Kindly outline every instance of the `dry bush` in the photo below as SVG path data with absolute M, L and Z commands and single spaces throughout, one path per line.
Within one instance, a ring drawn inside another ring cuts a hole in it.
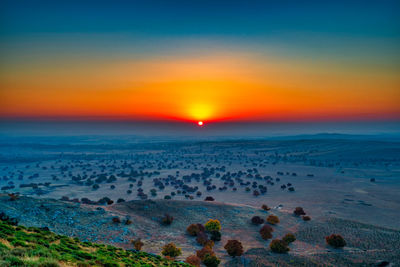
M 273 230 L 271 226 L 267 225 L 264 225 L 260 230 L 260 232 L 259 230 L 261 236 L 264 240 L 268 240 L 268 239 L 272 238 L 272 234 Z
M 296 207 L 294 211 L 293 210 L 294 215 L 299 216 L 304 215 L 306 214 L 303 209 L 302 207 Z
M 167 214 L 166 213 L 162 219 L 162 224 L 164 225 L 168 225 L 172 224 L 172 223 L 174 219 L 171 215 Z
M 267 222 L 270 224 L 274 225 L 280 222 L 278 217 L 274 215 L 269 215 L 267 218 Z
M 208 247 L 204 247 L 200 250 L 196 251 L 196 253 L 197 257 L 198 257 L 203 261 L 206 255 L 215 255 L 215 254 L 211 248 Z
M 253 216 L 251 220 L 252 224 L 257 225 L 263 224 L 264 223 L 264 219 L 262 219 L 262 218 L 258 216 Z
M 289 251 L 290 249 L 288 247 L 287 243 L 285 241 L 277 239 L 275 239 L 271 241 L 270 246 L 271 251 L 277 253 L 285 253 Z
M 241 256 L 243 253 L 244 252 L 243 247 L 240 241 L 236 240 L 228 240 L 224 247 L 229 255 L 233 257 L 237 256 Z
M 201 261 L 201 260 L 198 256 L 194 255 L 191 255 L 186 258 L 185 262 L 192 265 L 196 267 L 200 267 Z
M 197 235 L 196 242 L 197 240 L 197 243 L 204 246 L 208 240 L 208 237 L 206 233 L 204 232 L 199 232 Z
M 181 249 L 177 247 L 176 247 L 174 243 L 167 243 L 163 248 L 161 253 L 165 256 L 170 256 L 168 257 L 174 258 L 180 255 L 181 255 Z
M 286 234 L 282 239 L 284 241 L 288 244 L 289 244 L 295 241 L 296 240 L 296 236 L 295 238 L 294 234 L 290 233 Z
M 144 244 L 141 240 L 142 239 L 138 239 L 136 240 L 132 240 L 131 242 L 133 245 L 135 250 L 136 250 L 140 251 L 142 247 Z
M 330 234 L 332 235 L 325 237 L 327 244 L 335 248 L 340 248 L 345 246 L 346 244 L 346 242 L 342 236 L 338 234 Z
M 263 204 L 261 208 L 266 211 L 268 211 L 272 208 L 269 208 L 267 205 Z

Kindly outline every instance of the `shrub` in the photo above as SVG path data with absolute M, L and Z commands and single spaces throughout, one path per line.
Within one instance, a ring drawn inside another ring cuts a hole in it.
M 180 255 L 181 255 L 181 249 L 177 247 L 176 247 L 174 243 L 167 243 L 163 248 L 161 253 L 165 256 L 168 256 L 174 258 Z
M 302 207 L 296 207 L 293 213 L 295 214 L 293 215 L 299 216 L 304 215 L 306 214 L 303 209 Z
M 261 208 L 266 211 L 269 211 L 271 208 L 264 204 L 264 206 L 263 204 Z
M 311 217 L 309 216 L 304 216 L 302 217 L 303 221 L 310 221 L 311 219 Z
M 217 267 L 220 263 L 221 262 L 218 258 L 217 256 L 213 255 L 211 255 L 207 254 L 204 259 L 203 262 L 203 264 L 207 267 Z
M 285 253 L 289 251 L 290 249 L 288 247 L 287 243 L 285 241 L 277 239 L 271 241 L 270 246 L 271 251 L 277 253 Z
M 258 216 L 253 216 L 251 220 L 252 224 L 257 225 L 263 224 L 264 223 L 264 219 L 262 219 L 262 218 Z
M 187 263 L 192 265 L 196 267 L 200 267 L 201 261 L 201 260 L 198 256 L 194 255 L 190 255 L 192 256 L 187 257 L 185 261 Z
M 117 201 L 117 203 L 121 203 L 126 201 L 125 200 L 121 198 L 120 197 Z
M 204 232 L 199 232 L 197 235 L 196 242 L 197 240 L 197 243 L 204 246 L 208 240 L 208 237 L 206 233 Z
M 202 231 L 201 230 L 199 226 L 199 224 L 192 224 L 188 226 L 186 230 L 187 230 L 188 234 L 192 236 L 197 236 L 198 233 Z
M 141 247 L 145 244 L 140 240 L 142 239 L 138 239 L 136 240 L 132 240 L 131 242 L 133 245 L 135 250 L 139 251 L 143 248 Z
M 296 240 L 296 236 L 295 238 L 294 234 L 290 233 L 286 234 L 282 239 L 284 241 L 288 244 L 289 244 L 295 241 Z
M 219 221 L 215 219 L 216 220 L 210 219 L 205 225 L 205 229 L 209 232 L 216 231 L 220 231 L 221 229 L 221 225 Z
M 273 225 L 274 225 L 280 222 L 278 217 L 274 215 L 269 215 L 267 218 L 267 222 Z
M 162 224 L 167 225 L 169 225 L 173 222 L 174 218 L 168 214 L 165 214 L 163 218 L 162 219 Z
M 113 223 L 121 223 L 121 221 L 119 217 L 113 217 L 112 220 Z
M 214 241 L 210 240 L 207 240 L 204 245 L 204 247 L 208 247 L 213 248 L 214 246 Z
M 218 231 L 213 231 L 212 230 L 210 239 L 214 241 L 215 242 L 220 241 L 221 239 L 221 233 Z
M 335 248 L 340 248 L 345 246 L 346 244 L 346 242 L 342 236 L 338 234 L 330 234 L 332 235 L 325 237 L 327 244 Z
M 272 238 L 272 234 L 273 230 L 271 226 L 267 225 L 264 225 L 260 230 L 260 232 L 259 230 L 261 236 L 264 240 L 268 240 L 268 239 Z
M 237 256 L 241 256 L 243 253 L 244 252 L 242 244 L 237 240 L 228 240 L 224 247 L 229 255 L 233 257 Z
M 196 251 L 196 253 L 197 257 L 198 257 L 203 261 L 206 255 L 215 255 L 215 254 L 212 249 L 213 248 L 208 247 L 204 247 L 200 250 Z
M 210 196 L 207 196 L 204 201 L 214 201 L 214 198 Z

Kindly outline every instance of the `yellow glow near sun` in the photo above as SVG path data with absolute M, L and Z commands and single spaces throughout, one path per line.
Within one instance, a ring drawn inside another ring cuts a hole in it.
M 199 104 L 194 104 L 190 106 L 189 110 L 189 114 L 192 119 L 200 121 L 210 119 L 213 114 L 213 110 L 211 106 L 203 103 Z

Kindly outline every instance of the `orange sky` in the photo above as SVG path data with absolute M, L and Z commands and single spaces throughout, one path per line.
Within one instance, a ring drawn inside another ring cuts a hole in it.
M 246 120 L 339 119 L 366 117 L 399 117 L 400 111 L 400 77 L 393 71 L 360 66 L 330 64 L 326 62 L 311 62 L 291 60 L 282 57 L 241 53 L 214 52 L 209 54 L 123 60 L 97 59 L 87 60 L 76 58 L 57 60 L 42 60 L 4 66 L 0 73 L 0 116 L 5 117 L 109 117 L 166 119 L 201 120 L 242 119 Z

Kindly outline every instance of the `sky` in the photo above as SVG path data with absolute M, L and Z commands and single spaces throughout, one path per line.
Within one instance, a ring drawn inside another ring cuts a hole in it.
M 117 1 L 36 1 L 0 0 L 0 118 L 7 119 L 35 118 L 70 119 L 111 119 L 201 121 L 309 121 L 400 120 L 400 1 L 284 1 Z

